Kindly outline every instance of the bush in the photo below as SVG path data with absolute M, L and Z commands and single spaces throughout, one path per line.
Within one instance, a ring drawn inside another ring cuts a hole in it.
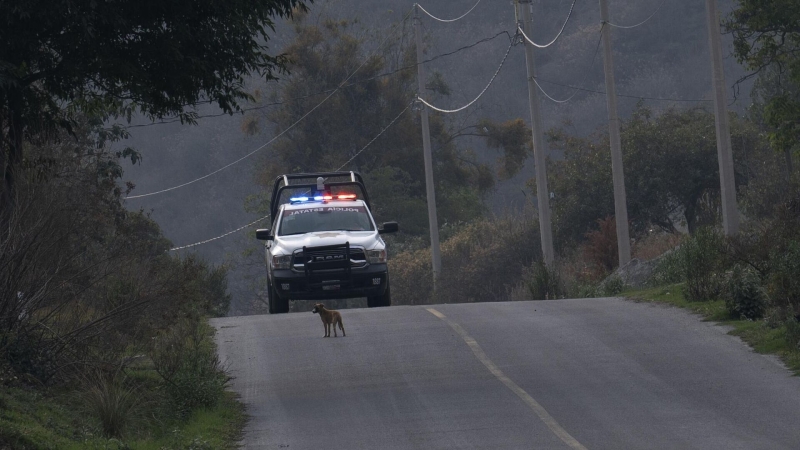
M 770 263 L 770 274 L 768 284 L 768 290 L 772 305 L 777 308 L 787 311 L 791 316 L 800 317 L 800 242 L 796 241 L 790 241 L 784 251 L 779 250 L 774 252 L 771 256 Z
M 680 246 L 672 251 L 668 251 L 657 259 L 654 269 L 648 284 L 652 286 L 661 286 L 683 282 L 685 279 L 685 273 L 683 265 L 683 257 Z
M 726 307 L 732 316 L 736 316 L 748 319 L 757 319 L 764 316 L 766 304 L 766 295 L 761 283 L 759 275 L 752 269 L 736 265 L 733 269 L 730 274 L 724 294 L 724 298 Z
M 216 354 L 209 327 L 187 320 L 164 332 L 155 339 L 150 353 L 156 370 L 166 383 L 166 392 L 177 412 L 184 414 L 196 408 L 214 406 L 221 397 L 229 380 Z
M 621 277 L 617 275 L 612 275 L 607 279 L 600 285 L 599 290 L 603 295 L 609 297 L 617 295 L 623 291 L 625 284 Z
M 483 219 L 462 226 L 455 230 L 451 230 L 451 237 L 441 244 L 442 271 L 437 282 L 435 298 L 431 298 L 433 287 L 430 249 L 426 248 L 399 254 L 389 260 L 391 276 L 393 304 L 451 303 L 508 300 L 513 287 L 519 282 L 525 268 L 539 257 L 539 237 L 537 220 L 530 214 L 524 214 L 519 216 Z
M 786 340 L 789 346 L 796 349 L 800 350 L 800 321 L 793 318 L 788 320 L 785 324 L 786 328 Z
M 539 261 L 531 267 L 527 283 L 528 289 L 532 300 L 545 300 L 562 298 L 564 294 L 564 290 L 557 270 L 547 267 L 543 262 Z
M 138 397 L 137 390 L 129 384 L 123 375 L 119 372 L 108 374 L 96 372 L 85 380 L 88 386 L 81 396 L 90 413 L 98 419 L 104 436 L 111 438 L 117 438 L 121 437 L 126 426 L 130 421 L 135 412 L 138 405 Z
M 685 298 L 690 301 L 705 301 L 719 298 L 724 286 L 724 281 L 721 273 L 724 268 L 724 239 L 716 229 L 706 227 L 697 230 L 693 236 L 685 241 L 679 251 L 685 283 L 683 290 Z

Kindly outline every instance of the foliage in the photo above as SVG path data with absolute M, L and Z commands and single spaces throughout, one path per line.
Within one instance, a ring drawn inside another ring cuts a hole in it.
M 354 22 L 333 20 L 321 16 L 316 22 L 300 16 L 294 23 L 295 37 L 284 50 L 290 59 L 292 75 L 284 79 L 278 89 L 261 94 L 261 103 L 282 102 L 281 106 L 262 113 L 253 113 L 247 119 L 246 129 L 254 133 L 265 127 L 271 133 L 285 132 L 285 138 L 275 142 L 268 158 L 263 160 L 257 172 L 257 181 L 268 191 L 277 175 L 290 172 L 312 172 L 338 169 L 357 170 L 364 176 L 374 208 L 373 212 L 378 222 L 402 218 L 401 231 L 393 240 L 402 241 L 419 237 L 428 238 L 428 225 L 425 177 L 418 115 L 410 109 L 398 117 L 410 104 L 416 93 L 415 52 L 406 39 L 384 41 L 385 30 L 363 30 Z M 469 222 L 484 215 L 483 195 L 494 186 L 493 168 L 481 163 L 473 153 L 456 142 L 459 137 L 467 135 L 476 136 L 474 125 L 455 130 L 440 113 L 431 113 L 430 123 L 437 211 L 440 225 Z M 436 99 L 449 93 L 440 77 L 435 79 L 428 92 L 431 98 Z M 514 130 L 525 129 L 521 122 L 514 124 Z M 373 40 L 381 45 L 372 52 Z M 294 124 L 314 108 L 312 112 L 295 126 Z M 523 150 L 527 141 L 523 139 L 520 144 Z M 405 21 L 397 26 L 409 27 Z M 266 204 L 255 206 L 265 209 Z
M 162 235 L 157 225 L 142 212 L 128 212 L 123 207 L 116 181 L 121 174 L 118 161 L 121 156 L 109 151 L 100 137 L 87 121 L 82 128 L 73 130 L 78 139 L 70 141 L 63 136 L 29 150 L 31 155 L 51 162 L 45 177 L 33 167 L 20 172 L 17 206 L 6 216 L 8 231 L 0 246 L 0 367 L 6 367 L 22 377 L 42 383 L 63 384 L 79 378 L 86 371 L 123 367 L 130 352 L 142 351 L 159 331 L 169 329 L 182 319 L 197 322 L 209 315 L 226 313 L 229 298 L 226 293 L 226 268 L 213 268 L 195 257 L 180 259 L 169 254 L 170 243 Z
M 771 78 L 772 90 L 763 97 L 763 113 L 765 122 L 770 126 L 769 137 L 771 145 L 777 150 L 792 150 L 800 153 L 800 88 L 800 7 L 795 0 L 775 0 L 768 2 L 756 0 L 738 0 L 737 5 L 725 22 L 726 29 L 734 35 L 734 54 L 740 63 L 753 72 L 750 76 L 758 75 Z
M 136 408 L 139 396 L 135 387 L 131 385 L 122 373 L 116 371 L 110 374 L 99 372 L 92 373 L 86 380 L 87 388 L 82 396 L 90 413 L 99 419 L 103 435 L 112 438 L 122 437 L 123 432 Z
M 482 219 L 457 227 L 451 237 L 441 243 L 442 272 L 437 282 L 436 293 L 433 292 L 430 249 L 426 248 L 400 253 L 391 258 L 389 262 L 392 286 L 393 304 L 453 303 L 487 301 L 500 301 L 506 298 L 514 284 L 518 282 L 523 273 L 524 268 L 540 257 L 537 243 L 539 238 L 537 221 L 529 213 L 518 217 L 506 217 Z
M 765 311 L 766 303 L 766 294 L 761 284 L 761 280 L 758 274 L 752 269 L 737 265 L 732 269 L 723 293 L 726 307 L 732 316 L 748 319 L 757 319 L 762 317 Z
M 526 282 L 531 300 L 550 300 L 562 298 L 564 293 L 561 280 L 558 271 L 546 265 L 541 261 L 536 261 L 531 267 L 528 273 Z
M 598 229 L 589 231 L 585 234 L 586 242 L 584 248 L 584 253 L 588 261 L 596 268 L 600 271 L 598 275 L 602 276 L 611 272 L 618 264 L 618 255 L 616 225 L 616 220 L 612 215 L 605 218 L 597 220 Z
M 644 235 L 654 227 L 671 233 L 684 223 L 691 234 L 701 225 L 715 224 L 719 213 L 719 184 L 714 119 L 713 115 L 701 109 L 677 110 L 670 109 L 657 116 L 641 104 L 623 125 L 621 132 L 628 212 L 633 237 Z M 554 148 L 564 152 L 564 159 L 550 161 L 550 185 L 555 194 L 553 205 L 554 234 L 561 245 L 577 244 L 596 221 L 614 213 L 610 154 L 607 133 L 603 131 L 586 138 L 571 136 L 563 129 L 553 129 L 548 132 L 548 140 Z M 758 136 L 758 130 L 744 120 L 733 116 L 731 127 L 735 158 L 742 162 L 744 149 L 748 148 L 748 157 L 756 162 L 763 154 L 765 146 Z M 747 167 L 737 163 L 737 184 L 745 184 Z
M 625 289 L 625 284 L 621 277 L 617 275 L 612 275 L 602 283 L 599 290 L 605 296 L 614 296 L 619 294 Z
M 794 316 L 800 317 L 800 241 L 790 241 L 785 249 L 776 249 L 772 255 L 770 261 L 770 274 L 768 280 L 768 287 L 771 301 L 773 306 L 787 311 Z
M 489 148 L 497 150 L 503 149 L 503 153 L 498 162 L 498 174 L 502 180 L 510 179 L 521 170 L 527 157 L 533 152 L 531 135 L 531 130 L 522 119 L 514 119 L 499 124 L 487 119 L 481 119 L 477 126 L 478 134 L 485 137 Z
M 685 283 L 683 290 L 684 295 L 688 301 L 704 301 L 718 299 L 722 291 L 724 284 L 723 272 L 724 268 L 724 238 L 716 229 L 705 227 L 697 231 L 694 236 L 684 241 L 679 251 Z
M 182 414 L 187 414 L 193 410 L 202 407 L 213 407 L 221 398 L 228 381 L 227 377 L 216 354 L 216 349 L 210 341 L 210 330 L 204 325 L 195 321 L 182 321 L 169 329 L 162 332 L 155 338 L 150 351 L 156 371 L 166 382 L 166 391 L 175 410 Z
M 244 88 L 244 77 L 255 73 L 269 80 L 285 69 L 286 57 L 268 55 L 265 44 L 275 16 L 291 16 L 295 8 L 305 9 L 305 4 L 298 0 L 240 0 L 221 2 L 210 0 L 175 1 L 156 4 L 131 0 L 113 2 L 44 0 L 12 0 L 3 2 L 3 20 L 0 32 L 0 165 L 3 169 L 2 203 L 5 209 L 12 204 L 18 171 L 27 159 L 23 153 L 23 142 L 38 144 L 49 137 L 58 136 L 61 130 L 72 133 L 84 116 L 102 122 L 118 118 L 130 121 L 133 114 L 140 113 L 153 119 L 175 114 L 184 122 L 193 122 L 197 114 L 184 111 L 185 107 L 213 101 L 229 114 L 240 109 L 239 103 L 251 98 Z M 107 135 L 119 138 L 128 134 L 116 125 Z M 122 152 L 136 162 L 137 155 L 129 150 Z M 1 135 L 7 129 L 7 139 Z

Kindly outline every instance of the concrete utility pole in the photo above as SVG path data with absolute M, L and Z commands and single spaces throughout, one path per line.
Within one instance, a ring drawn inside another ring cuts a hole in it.
M 724 75 L 722 54 L 720 40 L 721 34 L 716 0 L 706 0 L 706 4 L 708 25 L 714 96 L 716 131 L 723 220 L 724 233 L 729 236 L 738 233 L 740 220 L 737 204 L 731 141 L 725 92 L 727 88 Z
M 424 154 L 425 176 L 430 234 L 433 272 L 434 291 L 438 277 L 441 271 L 441 261 L 435 193 L 433 178 L 432 157 L 429 127 L 429 120 L 427 107 L 423 103 L 421 111 L 421 119 Z M 418 75 L 418 94 L 421 98 L 425 91 L 425 73 L 419 15 L 419 9 L 417 4 L 415 4 L 415 13 L 414 22 Z
M 551 220 L 551 213 L 549 203 L 549 194 L 546 171 L 546 158 L 541 120 L 540 107 L 537 88 L 535 81 L 536 73 L 533 54 L 533 46 L 524 40 L 525 47 L 531 120 L 534 150 L 534 156 L 539 220 L 543 258 L 546 265 L 552 267 L 554 260 L 554 255 Z M 518 8 L 517 17 L 521 22 L 522 28 L 527 36 L 531 37 L 530 26 L 531 21 L 530 12 L 530 0 L 518 0 L 516 7 Z
M 623 163 L 621 149 L 620 126 L 618 117 L 613 58 L 611 46 L 611 27 L 607 25 L 609 21 L 607 0 L 600 0 L 601 19 L 603 24 L 602 33 L 604 56 L 604 66 L 609 122 L 609 131 L 611 152 L 613 185 L 615 206 L 616 229 L 618 245 L 618 256 L 619 266 L 622 267 L 630 261 L 631 257 L 629 230 Z

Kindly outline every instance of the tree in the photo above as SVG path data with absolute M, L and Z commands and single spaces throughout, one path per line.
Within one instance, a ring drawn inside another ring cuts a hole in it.
M 77 113 L 104 118 L 128 117 L 137 111 L 152 119 L 178 114 L 182 121 L 192 122 L 195 116 L 183 108 L 203 102 L 215 102 L 228 114 L 238 110 L 240 102 L 250 98 L 244 87 L 244 77 L 254 72 L 269 80 L 285 69 L 286 57 L 267 54 L 266 44 L 276 16 L 291 16 L 296 9 L 306 10 L 305 0 L 180 0 L 171 1 L 7 0 L 0 3 L 0 163 L 3 170 L 3 203 L 6 208 L 14 196 L 15 173 L 23 160 L 23 142 L 44 134 L 55 135 L 58 128 L 73 129 Z
M 623 124 L 621 132 L 629 217 L 634 235 L 640 235 L 654 226 L 672 233 L 682 221 L 691 233 L 701 224 L 714 223 L 719 215 L 719 188 L 713 115 L 701 109 L 669 110 L 655 117 L 649 109 L 640 105 L 629 120 Z M 571 136 L 562 127 L 548 131 L 548 138 L 552 146 L 564 152 L 564 160 L 551 161 L 550 183 L 555 194 L 553 204 L 555 233 L 562 245 L 579 242 L 598 220 L 614 214 L 610 153 L 607 133 L 601 132 L 584 138 Z M 744 120 L 733 116 L 732 125 L 738 188 L 751 181 L 749 158 L 753 160 L 753 167 L 763 154 L 759 150 L 765 148 L 756 127 Z M 744 157 L 745 148 L 749 149 L 748 158 Z
M 365 48 L 372 44 L 369 34 L 350 22 L 321 19 L 316 22 L 297 20 L 295 28 L 296 39 L 284 50 L 291 60 L 291 75 L 279 85 L 279 90 L 263 96 L 265 102 L 282 102 L 281 106 L 263 114 L 247 117 L 243 127 L 247 132 L 256 132 L 265 125 L 277 132 L 287 130 L 285 137 L 273 144 L 272 150 L 259 169 L 257 179 L 268 190 L 275 176 L 283 173 L 325 171 L 338 169 L 357 170 L 364 175 L 374 205 L 376 220 L 395 220 L 402 217 L 403 235 L 426 236 L 428 230 L 421 135 L 417 115 L 410 109 L 398 116 L 410 104 L 416 93 L 416 74 L 413 49 L 407 40 L 397 39 L 368 56 Z M 473 129 L 453 131 L 442 115 L 433 113 L 430 118 L 438 212 L 442 224 L 469 221 L 483 214 L 482 194 L 493 186 L 494 179 L 491 167 L 479 163 L 471 152 L 455 144 L 455 138 Z M 341 84 L 355 68 L 360 68 L 344 86 L 293 128 L 289 128 Z M 442 80 L 434 78 L 427 88 L 431 95 L 443 95 L 448 91 Z M 358 153 L 385 128 L 383 134 L 364 151 Z M 395 117 L 394 125 L 386 128 Z
M 756 76 L 769 79 L 770 88 L 760 91 L 768 96 L 763 99 L 763 116 L 765 121 L 771 128 L 769 135 L 771 145 L 777 150 L 800 152 L 800 70 L 800 3 L 794 0 L 738 0 L 738 6 L 725 21 L 725 28 L 734 35 L 734 53 L 740 63 L 753 72 L 744 78 Z

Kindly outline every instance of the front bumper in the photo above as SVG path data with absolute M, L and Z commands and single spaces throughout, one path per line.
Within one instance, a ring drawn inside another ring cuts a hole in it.
M 333 275 L 328 279 L 316 280 L 316 282 L 309 283 L 304 273 L 290 270 L 273 270 L 272 281 L 275 291 L 280 298 L 292 300 L 320 300 L 378 296 L 383 295 L 388 284 L 388 268 L 386 264 L 371 264 L 363 268 L 352 270 L 348 279 L 336 279 L 344 277 Z

